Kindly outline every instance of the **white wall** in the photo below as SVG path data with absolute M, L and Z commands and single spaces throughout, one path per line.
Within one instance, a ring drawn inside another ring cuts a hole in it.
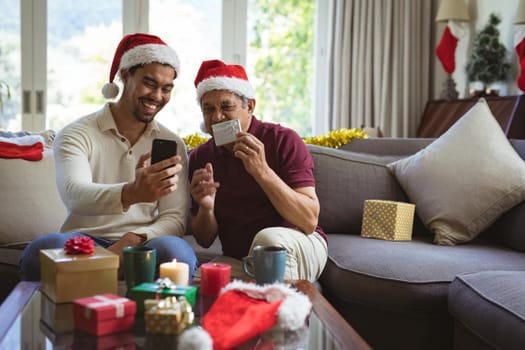
M 498 27 L 500 34 L 500 40 L 507 48 L 507 52 L 509 60 L 512 66 L 509 79 L 506 83 L 495 84 L 494 87 L 500 89 L 502 95 L 512 95 L 521 94 L 521 91 L 517 88 L 516 81 L 519 72 L 519 68 L 513 42 L 516 27 L 513 23 L 515 14 L 520 0 L 465 0 L 468 5 L 471 20 L 469 24 L 469 34 L 461 39 L 456 50 L 456 69 L 453 75 L 460 98 L 468 96 L 469 89 L 481 88 L 478 84 L 468 84 L 465 69 L 468 58 L 470 54 L 476 33 L 482 29 L 488 22 L 489 16 L 492 12 L 499 14 L 502 20 Z M 438 99 L 443 83 L 446 78 L 446 74 L 436 57 L 434 65 L 434 78 L 433 95 L 434 99 Z M 436 47 L 443 33 L 446 23 L 437 23 L 434 40 L 434 48 Z M 436 6 L 438 5 L 440 1 L 436 1 Z

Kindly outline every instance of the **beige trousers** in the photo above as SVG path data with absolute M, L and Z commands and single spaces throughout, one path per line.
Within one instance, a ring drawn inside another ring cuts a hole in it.
M 284 227 L 270 227 L 262 230 L 255 236 L 249 254 L 251 254 L 253 247 L 260 245 L 265 246 L 278 246 L 287 249 L 287 260 L 284 280 L 292 280 L 305 279 L 312 282 L 318 279 L 323 270 L 327 260 L 327 246 L 326 242 L 320 234 L 316 232 L 307 235 L 298 230 Z M 250 278 L 243 270 L 242 261 L 226 256 L 220 256 L 213 259 L 213 262 L 228 263 L 232 268 L 231 273 L 232 279 L 238 279 L 245 280 Z M 200 280 L 200 267 L 195 274 L 195 279 Z

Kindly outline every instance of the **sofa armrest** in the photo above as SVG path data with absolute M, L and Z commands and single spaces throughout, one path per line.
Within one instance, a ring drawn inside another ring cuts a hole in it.
M 0 159 L 0 191 L 2 200 L 0 204 L 0 246 L 7 246 L 26 243 L 46 233 L 58 231 L 66 215 L 66 210 L 61 200 L 56 186 L 54 160 L 52 150 L 45 149 L 42 161 L 29 161 L 21 159 Z

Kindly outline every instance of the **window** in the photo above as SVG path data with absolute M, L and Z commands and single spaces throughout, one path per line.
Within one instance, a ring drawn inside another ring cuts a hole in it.
M 248 75 L 255 86 L 257 100 L 256 115 L 264 120 L 277 122 L 295 130 L 302 136 L 312 136 L 312 116 L 313 87 L 314 67 L 314 28 L 315 0 L 250 0 L 248 8 L 248 28 L 249 38 L 247 60 Z
M 2 39 L 0 42 L 0 96 L 1 100 L 0 107 L 0 129 L 15 130 L 20 130 L 21 126 L 20 111 L 21 101 L 20 97 L 21 85 L 20 67 L 21 57 L 20 22 L 20 1 L 0 0 L 0 8 L 3 8 L 0 12 L 0 36 Z
M 104 102 L 100 93 L 100 86 L 107 80 L 108 72 L 114 50 L 122 34 L 122 0 L 95 0 L 87 2 L 77 2 L 66 0 L 0 0 L 0 30 L 2 37 L 0 44 L 0 81 L 8 82 L 13 96 L 6 102 L 3 110 L 0 114 L 0 128 L 14 131 L 51 129 L 58 130 L 67 123 L 89 112 L 96 110 Z
M 196 102 L 193 81 L 202 60 L 221 58 L 227 62 L 245 65 L 257 95 L 256 117 L 264 120 L 277 122 L 295 129 L 304 137 L 312 134 L 313 44 L 315 0 L 126 0 L 95 0 L 87 2 L 76 2 L 68 0 L 0 0 L 1 11 L 0 16 L 0 91 L 3 95 L 3 109 L 0 113 L 0 128 L 16 131 L 49 129 L 58 130 L 70 121 L 98 109 L 105 102 L 99 89 L 108 81 L 109 71 L 115 48 L 124 32 L 148 31 L 161 37 L 176 50 L 181 61 L 181 74 L 176 81 L 172 100 L 157 119 L 183 136 L 200 130 L 202 118 L 200 109 Z M 2 87 L 4 82 L 10 85 L 13 97 L 8 100 Z
M 109 78 L 109 70 L 115 50 L 122 36 L 122 0 L 93 0 L 89 1 L 47 0 L 48 5 L 47 28 L 47 96 L 46 129 L 58 130 L 73 120 L 77 118 L 97 110 L 105 101 L 101 93 L 101 87 Z
M 200 126 L 202 119 L 202 114 L 196 100 L 196 93 L 194 85 L 194 79 L 202 60 L 221 58 L 221 4 L 222 0 L 150 0 L 149 20 L 151 33 L 159 36 L 177 51 L 181 64 L 181 75 L 175 80 L 173 93 L 170 103 L 160 112 L 156 119 L 171 129 L 183 136 L 200 131 Z

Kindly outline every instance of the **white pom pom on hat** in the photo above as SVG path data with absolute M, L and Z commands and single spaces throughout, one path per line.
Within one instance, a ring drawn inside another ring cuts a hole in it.
M 126 69 L 138 65 L 142 65 L 155 62 L 172 66 L 175 70 L 178 76 L 180 72 L 180 62 L 177 53 L 158 37 L 153 35 L 141 33 L 125 35 L 121 40 L 116 50 L 110 71 L 109 82 L 104 85 L 102 89 L 102 93 L 105 98 L 115 98 L 119 92 L 119 87 L 114 82 L 115 77 L 121 69 Z
M 113 82 L 109 83 L 106 83 L 102 88 L 102 92 L 103 96 L 107 99 L 111 99 L 117 97 L 119 92 L 119 88 L 118 85 Z
M 201 99 L 204 94 L 212 90 L 226 90 L 250 99 L 255 99 L 255 93 L 253 88 L 249 82 L 247 75 L 243 67 L 239 65 L 229 65 L 219 60 L 210 60 L 202 62 L 194 82 L 194 84 L 197 90 L 197 102 L 200 104 Z

